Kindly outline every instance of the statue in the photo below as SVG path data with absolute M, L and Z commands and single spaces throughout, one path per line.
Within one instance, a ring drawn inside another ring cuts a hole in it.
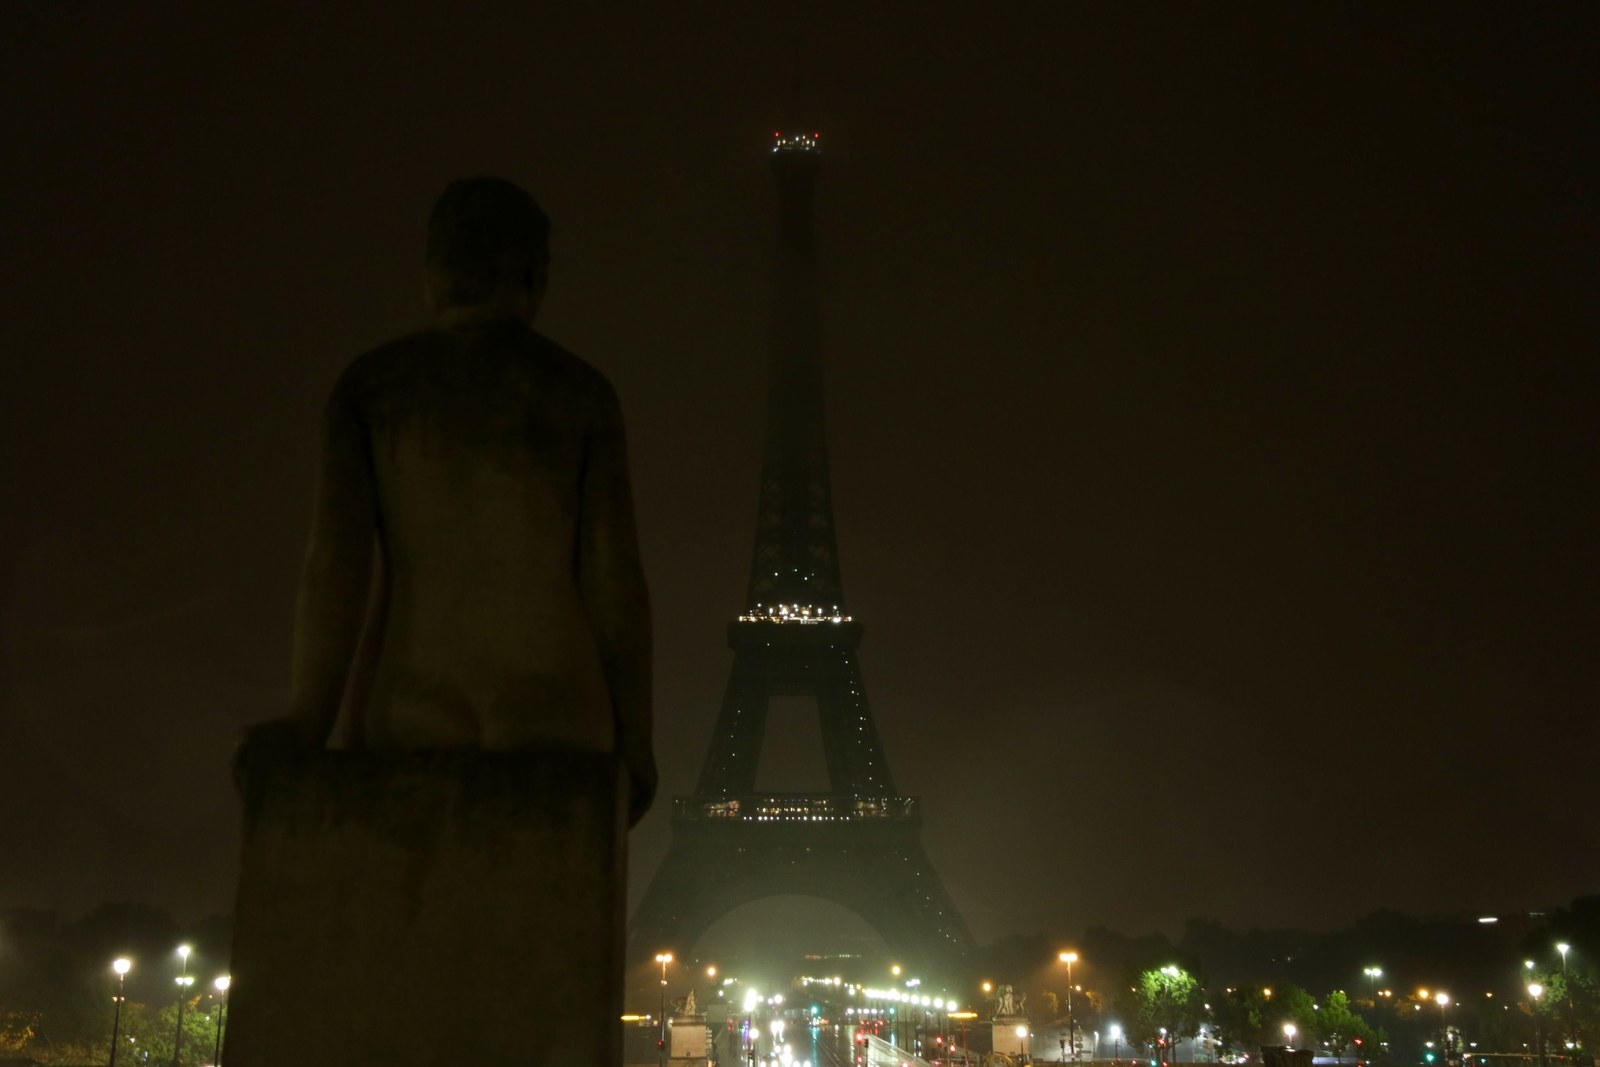
M 681 1015 L 691 1017 L 697 1014 L 697 1008 L 695 994 L 691 988 L 684 1000 Z
M 427 292 L 436 325 L 367 352 L 347 368 L 328 401 L 313 526 L 297 604 L 289 715 L 247 730 L 238 761 L 259 747 L 314 749 L 326 746 L 343 704 L 354 721 L 354 747 L 375 750 L 562 750 L 617 753 L 630 780 L 629 825 L 638 823 L 657 788 L 651 745 L 651 642 L 647 592 L 639 563 L 620 409 L 611 385 L 599 372 L 530 328 L 546 288 L 549 222 L 530 196 L 510 182 L 483 178 L 454 182 L 436 203 L 428 227 Z
M 996 1014 L 1000 1016 L 1014 1016 L 1020 1011 L 1014 998 L 1012 985 L 1006 984 L 998 987 L 998 993 L 996 1009 Z
M 231 1067 L 341 1067 L 353 1061 L 419 1067 L 445 1063 L 620 1063 L 627 829 L 646 812 L 657 786 L 651 746 L 651 636 L 647 593 L 638 557 L 620 404 L 603 375 L 531 328 L 546 286 L 548 220 L 527 193 L 506 181 L 479 178 L 453 183 L 436 202 L 428 227 L 426 283 L 435 325 L 362 354 L 341 375 L 327 405 L 313 524 L 298 598 L 288 715 L 247 729 L 234 761 L 244 807 L 226 1054 Z M 526 1019 L 541 1012 L 563 1022 L 562 1044 L 529 1048 Z M 348 742 L 329 747 L 339 721 Z

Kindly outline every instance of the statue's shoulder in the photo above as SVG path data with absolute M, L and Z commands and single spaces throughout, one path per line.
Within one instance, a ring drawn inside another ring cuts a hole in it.
M 588 421 L 591 426 L 603 429 L 620 427 L 622 420 L 620 404 L 617 394 L 609 378 L 598 368 L 536 331 L 529 331 L 529 352 L 541 369 L 542 375 L 557 381 L 572 410 Z
M 433 390 L 439 381 L 458 377 L 449 367 L 467 356 L 469 364 L 485 358 L 494 369 L 487 378 L 474 372 L 476 384 L 493 381 L 500 390 L 509 385 L 513 393 L 560 397 L 567 410 L 604 423 L 619 419 L 617 393 L 606 375 L 593 365 L 542 334 L 523 325 L 500 323 L 475 335 L 462 335 L 431 326 L 389 341 L 358 355 L 346 366 L 334 387 L 331 403 L 361 411 L 386 407 L 395 399 Z
M 537 331 L 529 331 L 530 347 L 536 359 L 548 365 L 570 383 L 573 388 L 604 400 L 614 402 L 615 392 L 611 383 L 604 373 L 593 365 Z
M 347 364 L 334 387 L 334 397 L 358 398 L 402 378 L 412 376 L 438 345 L 437 330 L 421 329 L 379 345 L 358 355 Z

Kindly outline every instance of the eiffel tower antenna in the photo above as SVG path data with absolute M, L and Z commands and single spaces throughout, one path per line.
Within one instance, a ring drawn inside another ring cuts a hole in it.
M 869 922 L 899 958 L 933 966 L 952 961 L 970 949 L 971 937 L 922 848 L 917 799 L 897 794 L 869 708 L 857 655 L 863 627 L 846 613 L 836 545 L 823 414 L 823 389 L 813 204 L 823 151 L 821 130 L 801 127 L 775 130 L 770 155 L 778 192 L 778 247 L 768 411 L 754 549 L 745 608 L 727 630 L 734 659 L 717 726 L 693 796 L 676 798 L 671 846 L 633 918 L 628 955 L 636 962 L 666 950 L 685 954 L 712 923 L 743 903 L 784 892 L 834 900 Z M 829 783 L 826 793 L 757 794 L 755 783 L 771 703 L 774 696 L 814 698 Z

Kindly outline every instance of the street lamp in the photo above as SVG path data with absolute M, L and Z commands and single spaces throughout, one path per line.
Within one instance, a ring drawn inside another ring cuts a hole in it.
M 1441 990 L 1433 995 L 1440 1008 L 1442 1035 L 1442 1043 L 1447 1064 L 1452 1060 L 1453 1045 L 1447 1020 L 1446 1010 L 1451 1001 L 1449 995 Z
M 213 984 L 221 999 L 218 1008 L 218 1017 L 213 1059 L 213 1067 L 220 1067 L 220 1051 L 222 1043 L 227 1003 L 227 992 L 231 984 L 231 979 L 227 974 L 216 978 Z
M 1294 1041 L 1297 1031 L 1296 1026 L 1292 1023 L 1284 1023 L 1283 1028 L 1289 1046 L 1293 1047 Z
M 187 988 L 193 984 L 193 977 L 187 975 L 187 963 L 192 951 L 191 945 L 181 944 L 176 951 L 181 960 L 181 972 L 176 981 L 178 988 L 178 1010 L 173 1062 L 173 1067 L 179 1067 L 183 1032 L 183 1019 Z
M 1114 1063 L 1120 1064 L 1120 1047 L 1122 1039 L 1122 1031 L 1119 1024 L 1112 1024 L 1109 1031 L 1114 1043 L 1115 1049 L 1114 1054 L 1115 1056 Z
M 1079 958 L 1075 951 L 1064 951 L 1059 954 L 1058 959 L 1066 964 L 1068 984 L 1067 989 L 1068 1024 L 1068 1037 L 1074 1063 L 1078 1060 L 1078 1047 L 1076 1042 L 1075 1021 L 1073 1006 L 1072 964 Z
M 187 991 L 194 981 L 194 976 L 181 975 L 175 979 L 178 986 L 178 1009 L 173 1062 L 173 1067 L 180 1067 L 181 1046 L 183 1034 L 183 1022 Z
M 127 973 L 131 970 L 132 962 L 126 958 L 119 958 L 113 961 L 112 968 L 118 977 L 118 991 L 115 998 L 116 1004 L 114 1015 L 114 1022 L 109 1063 L 109 1067 L 115 1067 L 116 1063 L 117 1045 L 120 1026 L 120 1013 L 125 997 L 125 980 Z
M 1542 1018 L 1539 1008 L 1539 999 L 1545 990 L 1539 982 L 1528 983 L 1527 990 L 1531 999 L 1530 1005 L 1536 1026 L 1536 1061 L 1539 1067 L 1544 1067 L 1544 1040 Z
M 664 1063 L 666 1052 L 666 1039 L 667 1035 L 666 1008 L 667 965 L 673 960 L 672 953 L 657 953 L 654 960 L 661 964 L 660 995 L 660 1022 L 658 1044 L 658 1062 Z
M 1570 1041 L 1573 1029 L 1571 988 L 1567 976 L 1567 955 L 1571 946 L 1565 942 L 1558 942 L 1555 946 L 1561 957 L 1562 963 L 1563 986 L 1565 991 L 1567 1035 Z
M 1364 967 L 1364 973 L 1368 978 L 1373 1014 L 1373 1025 L 1376 1026 L 1376 995 L 1376 980 L 1383 975 L 1382 968 L 1377 966 Z

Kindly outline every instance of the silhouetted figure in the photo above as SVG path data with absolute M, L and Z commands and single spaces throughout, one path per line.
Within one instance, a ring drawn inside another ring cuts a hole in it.
M 499 179 L 477 178 L 452 183 L 434 206 L 428 229 L 427 292 L 436 325 L 363 354 L 346 369 L 328 402 L 314 519 L 296 614 L 289 717 L 250 729 L 244 752 L 261 747 L 321 748 L 347 700 L 355 715 L 355 745 L 372 750 L 545 750 L 619 753 L 630 778 L 629 823 L 636 823 L 653 798 L 657 778 L 651 750 L 651 645 L 647 591 L 639 563 L 620 407 L 604 375 L 530 328 L 547 284 L 549 220 L 523 189 Z

